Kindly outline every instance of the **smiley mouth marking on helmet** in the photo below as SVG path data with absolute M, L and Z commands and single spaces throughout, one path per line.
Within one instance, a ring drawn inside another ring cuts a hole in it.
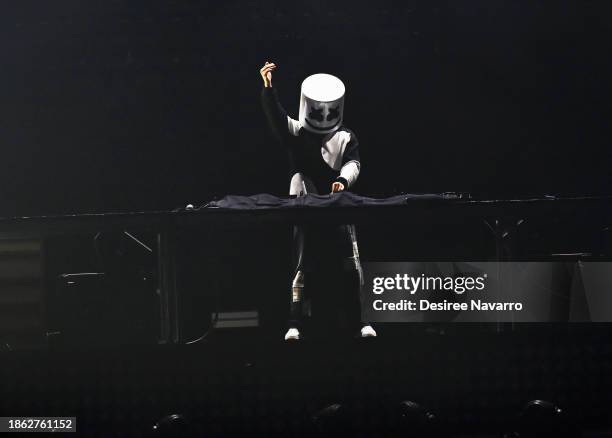
M 340 120 L 337 121 L 334 125 L 327 127 L 319 127 L 315 126 L 306 118 L 305 120 L 308 125 L 315 130 L 324 131 L 335 128 L 340 122 Z

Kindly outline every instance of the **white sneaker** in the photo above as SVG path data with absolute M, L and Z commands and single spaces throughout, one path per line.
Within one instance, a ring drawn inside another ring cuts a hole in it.
M 299 340 L 300 338 L 300 333 L 298 329 L 296 328 L 289 328 L 285 335 L 284 339 L 287 341 L 288 340 Z
M 369 337 L 376 337 L 377 335 L 376 331 L 374 330 L 372 326 L 368 324 L 368 325 L 363 326 L 361 329 L 361 336 L 362 338 Z

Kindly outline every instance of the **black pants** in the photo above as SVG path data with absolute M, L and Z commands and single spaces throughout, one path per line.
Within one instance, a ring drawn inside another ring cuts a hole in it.
M 361 309 L 363 278 L 358 250 L 355 225 L 342 225 L 333 227 L 317 226 L 295 226 L 293 230 L 294 269 L 291 289 L 290 326 L 301 327 L 304 316 L 312 313 L 315 319 L 332 320 L 334 316 L 338 316 L 342 326 L 354 331 L 361 323 Z

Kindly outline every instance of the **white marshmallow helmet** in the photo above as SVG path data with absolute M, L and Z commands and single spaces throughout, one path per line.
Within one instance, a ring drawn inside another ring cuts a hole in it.
M 301 90 L 299 117 L 300 124 L 304 129 L 315 133 L 324 134 L 336 131 L 342 124 L 343 118 L 345 87 L 342 81 L 338 78 L 332 75 L 323 73 L 319 73 L 307 77 L 302 83 Z

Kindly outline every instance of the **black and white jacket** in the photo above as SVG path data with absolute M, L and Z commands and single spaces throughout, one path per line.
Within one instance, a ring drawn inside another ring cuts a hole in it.
M 291 172 L 290 195 L 299 195 L 309 193 L 330 193 L 332 182 L 337 181 L 344 183 L 345 188 L 351 187 L 357 179 L 360 171 L 360 161 L 357 135 L 342 124 L 337 131 L 327 134 L 316 134 L 304 129 L 298 121 L 289 117 L 280 103 L 276 90 L 271 87 L 264 87 L 262 91 L 262 105 L 270 126 L 275 136 L 288 148 L 291 164 Z

